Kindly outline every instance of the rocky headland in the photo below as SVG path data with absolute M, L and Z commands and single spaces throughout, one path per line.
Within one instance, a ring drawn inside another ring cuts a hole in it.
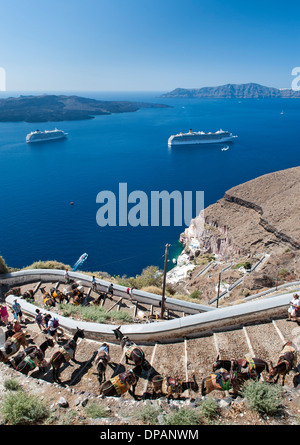
M 232 99 L 234 98 L 238 99 L 253 98 L 300 98 L 300 91 L 295 91 L 291 89 L 279 89 L 277 88 L 264 86 L 256 83 L 248 83 L 246 84 L 228 84 L 212 87 L 206 87 L 191 89 L 177 88 L 170 92 L 164 94 L 160 97 L 167 98 L 215 98 L 219 99 L 228 98 Z
M 169 107 L 166 105 L 141 102 L 117 101 L 105 101 L 76 96 L 54 95 L 40 95 L 38 96 L 29 96 L 11 97 L 0 100 L 0 122 L 39 122 L 77 120 L 91 119 L 98 115 L 108 115 L 113 113 L 134 112 L 142 108 L 164 108 Z
M 185 288 L 190 291 L 199 290 L 206 301 L 216 296 L 216 287 L 218 272 L 222 271 L 222 282 L 223 288 L 231 285 L 242 277 L 242 281 L 232 293 L 232 299 L 237 299 L 282 284 L 299 280 L 300 272 L 300 226 L 299 221 L 300 189 L 300 167 L 296 167 L 264 175 L 228 190 L 220 200 L 205 209 L 192 221 L 190 225 L 181 236 L 181 241 L 185 247 L 184 251 L 181 257 L 185 257 L 185 268 L 189 264 L 193 266 L 183 282 Z M 215 259 L 219 263 L 207 269 L 207 273 L 199 274 L 199 269 L 205 265 L 205 258 L 210 260 Z M 259 267 L 250 271 L 259 262 Z

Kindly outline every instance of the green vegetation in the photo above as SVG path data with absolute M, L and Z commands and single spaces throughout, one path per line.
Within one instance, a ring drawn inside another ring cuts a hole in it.
M 202 423 L 201 420 L 201 415 L 198 410 L 187 408 L 181 408 L 177 410 L 168 414 L 164 417 L 164 424 L 167 425 L 199 425 Z
M 25 267 L 23 270 L 36 269 L 50 269 L 65 270 L 66 268 L 71 269 L 73 269 L 68 265 L 66 265 L 62 263 L 55 260 L 42 261 L 40 260 L 35 262 L 29 266 Z
M 90 402 L 85 408 L 86 415 L 91 418 L 95 419 L 96 418 L 102 417 L 106 417 L 109 415 L 105 407 L 95 402 Z
M 251 262 L 247 261 L 246 262 L 240 263 L 237 264 L 232 267 L 232 269 L 240 269 L 238 268 L 242 267 L 247 270 L 250 270 L 252 266 L 251 267 Z
M 15 392 L 9 392 L 9 394 L 5 396 L 1 408 L 1 414 L 4 420 L 12 425 L 17 425 L 36 424 L 46 419 L 49 415 L 48 409 L 37 396 L 28 394 L 21 391 Z
M 200 298 L 202 294 L 202 292 L 198 290 L 194 290 L 190 295 L 190 298 L 195 299 Z
M 9 272 L 8 266 L 7 266 L 3 257 L 1 255 L 0 257 L 0 274 L 4 274 Z
M 148 403 L 141 408 L 139 408 L 139 411 L 135 414 L 138 419 L 142 420 L 144 424 L 153 425 L 159 424 L 158 423 L 157 418 L 161 413 L 162 411 L 160 407 L 156 405 L 156 406 L 149 403 Z
M 5 389 L 8 390 L 12 391 L 16 391 L 21 390 L 21 387 L 19 383 L 16 379 L 6 379 L 3 384 Z
M 113 320 L 127 323 L 131 323 L 132 319 L 130 315 L 126 312 L 121 310 L 120 311 L 114 310 L 107 312 L 100 306 L 78 306 L 67 304 L 59 304 L 58 307 L 62 312 L 62 315 L 66 317 L 71 316 L 77 316 L 84 320 L 89 321 L 100 323 L 104 323 L 109 320 Z
M 282 268 L 279 272 L 278 274 L 279 278 L 284 280 L 288 278 L 290 274 L 290 271 L 288 269 L 284 268 Z
M 217 401 L 214 398 L 210 397 L 209 397 L 201 403 L 201 412 L 204 417 L 209 420 L 217 416 L 218 412 L 218 405 Z
M 283 394 L 283 390 L 281 386 L 277 385 L 271 385 L 265 382 L 248 381 L 243 388 L 243 394 L 246 399 L 251 407 L 259 413 L 272 415 L 279 411 L 282 400 Z
M 149 266 L 144 269 L 140 275 L 136 275 L 136 277 L 124 277 L 116 276 L 114 277 L 117 281 L 118 284 L 128 287 L 133 287 L 136 289 L 141 289 L 146 287 L 153 286 L 161 288 L 162 284 L 162 280 L 163 276 L 162 273 L 157 266 Z

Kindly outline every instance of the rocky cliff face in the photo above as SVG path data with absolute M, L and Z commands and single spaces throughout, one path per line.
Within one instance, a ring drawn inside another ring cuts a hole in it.
M 190 225 L 181 236 L 181 241 L 185 247 L 184 252 L 188 254 L 192 262 L 198 255 L 207 254 L 214 256 L 218 261 L 215 267 L 210 269 L 209 274 L 200 274 L 197 267 L 185 282 L 190 292 L 194 290 L 201 290 L 204 299 L 208 301 L 216 295 L 216 285 L 218 277 L 218 273 L 222 271 L 222 279 L 229 285 L 238 279 L 236 265 L 249 261 L 252 267 L 259 257 L 265 258 L 259 268 L 243 276 L 243 281 L 231 294 L 233 300 L 263 290 L 298 280 L 300 276 L 300 226 L 299 219 L 300 197 L 300 166 L 265 175 L 235 187 L 227 191 L 222 199 L 205 209 L 192 221 Z M 223 270 L 229 264 L 233 264 L 225 272 Z
M 300 167 L 297 167 L 265 175 L 235 187 L 227 191 L 222 199 L 205 209 L 192 221 L 190 225 L 181 236 L 181 240 L 186 247 L 198 242 L 199 250 L 223 256 L 252 254 L 260 252 L 270 253 L 276 247 L 280 247 L 284 250 L 289 249 L 300 252 L 300 226 L 299 222 L 300 188 Z

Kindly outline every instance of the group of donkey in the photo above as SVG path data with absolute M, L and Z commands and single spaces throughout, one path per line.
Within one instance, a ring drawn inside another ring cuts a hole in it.
M 129 337 L 122 334 L 119 326 L 114 332 L 116 339 L 120 340 L 120 344 L 124 354 L 126 364 L 134 366 L 134 368 L 116 375 L 106 381 L 105 371 L 110 360 L 109 351 L 109 346 L 105 343 L 100 347 L 96 358 L 95 363 L 98 373 L 98 380 L 100 384 L 100 393 L 104 396 L 112 396 L 117 397 L 121 396 L 128 391 L 130 395 L 136 398 L 135 390 L 140 377 L 139 376 L 144 369 L 150 377 L 152 369 L 146 358 L 143 350 L 132 341 Z M 153 387 L 153 396 L 166 393 L 168 398 L 175 394 L 181 394 L 186 390 L 190 388 L 197 392 L 199 389 L 194 376 L 192 381 L 185 382 L 178 379 L 169 377 L 165 378 L 155 372 L 151 379 Z
M 254 358 L 233 360 L 220 360 L 219 355 L 212 365 L 212 373 L 203 379 L 200 393 L 204 396 L 215 390 L 224 391 L 228 391 L 232 390 L 234 395 L 238 394 L 244 382 L 251 379 L 260 380 L 262 372 L 266 371 L 267 375 L 266 380 L 270 383 L 277 383 L 280 376 L 282 376 L 282 385 L 284 385 L 286 375 L 297 366 L 297 350 L 295 345 L 291 342 L 287 342 L 283 347 L 281 351 L 276 365 L 274 367 L 271 361 L 269 366 L 266 361 L 258 358 Z M 146 359 L 143 350 L 127 337 L 122 334 L 118 327 L 114 332 L 116 339 L 120 340 L 120 345 L 124 352 L 126 364 L 131 364 L 136 367 L 106 380 L 105 373 L 107 366 L 110 361 L 109 351 L 109 347 L 105 342 L 98 352 L 95 363 L 98 373 L 98 380 L 101 386 L 100 393 L 104 396 L 120 396 L 127 392 L 135 398 L 135 391 L 141 369 L 150 370 L 151 366 Z M 181 394 L 188 389 L 198 393 L 199 387 L 193 374 L 191 381 L 184 381 L 174 377 L 164 377 L 157 373 L 153 374 L 149 373 L 152 386 L 152 396 L 156 397 L 160 395 L 165 395 L 169 398 L 175 396 L 180 397 Z
M 244 382 L 251 379 L 259 380 L 263 371 L 267 371 L 266 381 L 270 383 L 277 383 L 281 375 L 282 379 L 282 386 L 284 385 L 286 376 L 292 370 L 298 371 L 297 364 L 297 348 L 291 341 L 287 341 L 283 346 L 278 358 L 277 364 L 274 367 L 272 361 L 270 361 L 270 367 L 265 360 L 256 358 L 233 360 L 220 360 L 219 355 L 212 366 L 213 372 L 202 380 L 202 395 L 206 395 L 215 390 L 232 390 L 234 395 L 238 394 L 239 391 Z
M 139 377 L 143 371 L 147 372 L 149 380 L 152 384 L 152 396 L 166 395 L 169 399 L 175 395 L 178 397 L 188 389 L 198 393 L 199 387 L 193 374 L 191 381 L 184 381 L 174 377 L 164 377 L 153 370 L 150 364 L 146 359 L 144 351 L 126 336 L 122 335 L 120 327 L 114 330 L 115 337 L 119 341 L 125 357 L 126 364 L 135 367 L 116 375 L 106 381 L 106 368 L 110 362 L 109 347 L 107 343 L 103 343 L 99 349 L 95 361 L 95 365 L 100 386 L 100 393 L 104 396 L 121 396 L 128 391 L 136 399 L 135 392 Z M 276 366 L 258 358 L 231 360 L 220 360 L 219 355 L 212 365 L 212 373 L 203 379 L 201 389 L 202 395 L 204 396 L 215 390 L 224 391 L 232 390 L 234 395 L 238 394 L 241 387 L 246 380 L 255 379 L 259 380 L 263 371 L 267 373 L 267 382 L 277 383 L 280 376 L 282 376 L 282 385 L 284 385 L 286 375 L 297 366 L 297 347 L 290 341 L 285 343 L 281 351 Z M 71 360 L 76 361 L 75 354 L 78 338 L 84 338 L 84 331 L 78 327 L 73 337 L 55 351 L 48 363 L 45 358 L 45 352 L 48 347 L 55 347 L 52 338 L 47 338 L 40 346 L 34 345 L 29 345 L 24 332 L 7 331 L 7 338 L 4 344 L 0 349 L 0 362 L 8 363 L 17 370 L 26 375 L 37 367 L 44 373 L 47 366 L 52 366 L 53 380 L 61 384 L 59 375 L 61 366 Z
M 45 287 L 40 288 L 41 292 L 43 296 L 44 304 L 50 307 L 55 307 L 57 303 L 65 303 L 63 302 L 69 303 L 71 299 L 74 305 L 80 305 L 84 298 L 84 289 L 80 282 L 75 282 L 72 280 L 66 288 L 61 291 L 56 288 L 52 287 L 48 293 Z
M 77 345 L 77 340 L 80 338 L 84 338 L 84 331 L 78 328 L 77 329 L 74 336 L 56 350 L 48 362 L 45 358 L 45 353 L 48 347 L 54 347 L 54 342 L 52 338 L 46 338 L 44 342 L 39 346 L 34 344 L 30 344 L 27 340 L 25 332 L 21 331 L 16 333 L 13 331 L 8 330 L 6 334 L 6 340 L 2 347 L 0 347 L 0 362 L 7 363 L 18 371 L 26 375 L 31 371 L 38 367 L 41 372 L 45 372 L 47 367 L 52 367 L 53 376 L 53 380 L 60 383 L 59 372 L 62 364 L 67 363 L 71 360 L 75 361 L 75 353 Z
M 73 279 L 67 287 L 61 291 L 54 287 L 52 287 L 48 292 L 45 287 L 40 287 L 43 298 L 44 305 L 50 307 L 55 307 L 57 303 L 61 303 L 65 302 L 68 303 L 72 299 L 74 304 L 76 305 L 80 304 L 84 296 L 83 291 L 83 286 L 81 286 L 79 282 L 74 282 Z M 35 295 L 37 290 L 30 289 L 26 290 L 22 295 L 21 292 L 21 288 L 13 288 L 8 292 L 4 295 L 6 296 L 10 295 L 21 296 L 26 300 L 32 303 L 36 302 L 35 301 Z

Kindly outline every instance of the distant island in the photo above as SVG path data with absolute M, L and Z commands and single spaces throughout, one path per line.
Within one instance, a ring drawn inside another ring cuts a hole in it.
M 279 89 L 265 86 L 255 83 L 248 83 L 246 84 L 226 84 L 221 86 L 211 87 L 204 87 L 197 89 L 190 89 L 178 88 L 168 93 L 161 95 L 162 98 L 234 98 L 238 99 L 245 98 L 300 98 L 300 91 L 295 91 L 291 89 Z
M 119 101 L 105 101 L 76 96 L 56 95 L 40 95 L 38 96 L 29 96 L 11 97 L 0 100 L 0 122 L 39 122 L 77 120 L 92 119 L 96 115 L 108 115 L 113 113 L 134 112 L 142 108 L 163 108 L 170 107 L 167 105 L 139 102 Z

